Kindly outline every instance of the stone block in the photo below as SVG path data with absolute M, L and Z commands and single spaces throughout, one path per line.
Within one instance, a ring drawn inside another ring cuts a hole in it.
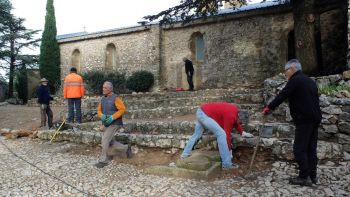
M 350 70 L 346 70 L 348 71 L 344 71 L 342 74 L 343 79 L 348 80 L 350 79 Z
M 326 133 L 333 134 L 338 133 L 338 127 L 335 125 L 322 125 L 322 127 Z
M 318 141 L 317 151 L 317 155 L 318 159 L 322 160 L 327 159 L 338 159 L 342 157 L 342 146 L 338 144 L 329 142 L 322 141 Z
M 176 167 L 181 168 L 192 170 L 200 171 L 204 171 L 209 169 L 211 167 L 212 163 L 209 158 L 201 155 L 193 155 L 185 159 L 181 159 L 176 162 Z
M 347 106 L 342 106 L 342 108 L 341 108 L 343 112 L 345 112 L 350 113 L 350 105 L 345 105 Z
M 95 137 L 94 133 L 90 132 L 84 132 L 83 136 L 82 134 L 81 142 L 85 144 L 94 145 L 94 137 Z
M 327 114 L 338 115 L 342 113 L 342 111 L 340 107 L 334 105 L 330 105 L 330 106 L 322 108 L 321 109 L 322 112 Z
M 343 133 L 340 133 L 336 134 L 336 135 L 338 139 L 338 143 L 343 144 L 350 144 L 350 135 L 342 134 Z
M 342 122 L 338 123 L 339 132 L 350 135 L 350 123 L 348 122 Z
M 349 153 L 350 153 L 350 144 L 343 144 L 343 150 Z
M 220 173 L 219 173 L 221 169 L 221 164 L 218 162 L 214 162 L 212 166 L 208 169 L 204 171 L 191 170 L 183 168 L 164 166 L 154 166 L 147 168 L 144 170 L 146 173 L 153 174 L 161 176 L 173 176 L 185 178 L 196 179 L 204 179 L 206 180 L 217 177 Z
M 344 112 L 339 115 L 339 120 L 342 121 L 346 122 L 350 122 L 350 113 Z

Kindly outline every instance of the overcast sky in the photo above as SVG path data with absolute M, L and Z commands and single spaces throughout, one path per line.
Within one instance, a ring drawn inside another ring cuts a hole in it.
M 179 4 L 180 0 L 97 0 L 54 0 L 57 31 L 58 35 L 84 31 L 84 25 L 86 31 L 91 32 L 114 28 L 136 25 L 138 21 L 141 21 L 143 16 L 157 13 L 172 6 Z M 26 19 L 25 24 L 27 28 L 43 30 L 46 11 L 46 0 L 11 0 L 14 8 L 13 12 L 16 16 L 21 17 Z
M 142 18 L 147 15 L 156 14 L 161 11 L 179 4 L 181 0 L 54 0 L 55 11 L 57 32 L 58 35 L 84 31 L 84 27 L 87 32 L 91 32 L 123 27 L 137 25 L 137 22 L 143 20 Z M 17 17 L 26 18 L 25 26 L 30 29 L 36 29 L 43 30 L 44 26 L 46 10 L 46 0 L 11 0 L 14 8 L 13 12 Z M 249 0 L 252 2 L 260 1 L 262 0 Z

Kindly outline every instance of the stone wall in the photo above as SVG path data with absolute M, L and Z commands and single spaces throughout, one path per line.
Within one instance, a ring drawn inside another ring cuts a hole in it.
M 68 73 L 69 68 L 72 64 L 72 58 L 75 50 L 79 50 L 80 56 L 74 62 L 79 62 L 79 70 L 83 72 L 94 69 L 101 70 L 105 69 L 107 44 L 114 44 L 116 51 L 116 65 L 114 69 L 129 74 L 136 70 L 144 69 L 153 72 L 157 80 L 156 85 L 167 88 L 183 87 L 188 88 L 182 58 L 186 56 L 193 60 L 195 70 L 194 83 L 196 88 L 211 88 L 260 87 L 264 79 L 275 75 L 283 69 L 283 64 L 288 60 L 288 37 L 293 28 L 293 19 L 290 7 L 286 6 L 276 7 L 259 9 L 223 15 L 203 20 L 196 20 L 187 25 L 177 24 L 170 27 L 160 27 L 156 25 L 134 27 L 94 33 L 60 39 L 59 43 L 61 52 L 62 78 Z M 321 30 L 325 36 L 322 41 L 330 43 L 329 36 L 335 33 L 329 29 L 340 23 L 341 19 L 333 17 L 337 11 L 330 11 L 321 16 L 321 22 L 324 26 Z M 204 40 L 204 60 L 196 60 L 196 35 L 202 35 Z M 338 52 L 334 53 L 327 53 L 335 47 L 324 45 L 323 49 L 327 55 L 327 61 L 333 61 Z
M 319 98 L 320 98 L 320 105 L 322 113 L 322 120 L 321 125 L 319 128 L 319 139 L 330 142 L 334 142 L 342 145 L 345 151 L 350 152 L 350 93 L 346 90 L 341 92 L 335 93 L 331 95 L 327 95 L 321 94 Z M 286 82 L 280 75 L 270 79 L 265 80 L 265 91 L 264 96 L 266 100 L 266 103 L 269 103 L 281 89 L 285 86 Z M 332 76 L 314 78 L 319 87 L 331 84 L 341 84 L 350 87 L 350 80 L 346 81 L 342 78 L 342 75 L 330 75 Z M 280 120 L 278 121 L 290 122 L 291 118 L 289 114 L 289 109 L 288 104 L 284 103 L 278 107 L 276 111 L 273 112 L 271 117 Z
M 78 69 L 80 72 L 84 72 L 94 70 L 105 70 L 106 54 L 106 49 L 108 44 L 113 44 L 116 48 L 116 66 L 113 70 L 129 75 L 133 72 L 139 70 L 147 70 L 153 73 L 158 80 L 159 68 L 159 28 L 152 26 L 152 28 L 144 27 L 138 27 L 122 30 L 117 30 L 110 32 L 105 32 L 100 34 L 96 34 L 79 38 L 77 41 L 68 39 L 60 41 L 61 61 L 61 78 L 68 74 L 72 61 L 72 54 L 75 50 L 79 50 L 80 54 L 80 65 Z
M 288 33 L 292 30 L 293 24 L 292 15 L 283 13 L 279 14 L 262 16 L 260 15 L 230 20 L 219 23 L 205 24 L 180 28 L 164 29 L 163 52 L 164 57 L 163 66 L 164 73 L 166 80 L 166 86 L 171 87 L 175 85 L 179 87 L 187 87 L 185 79 L 185 74 L 183 66 L 182 57 L 188 56 L 192 59 L 195 66 L 195 77 L 198 86 L 213 88 L 224 87 L 253 86 L 253 87 L 260 86 L 262 81 L 273 73 L 280 71 L 280 65 L 286 61 L 286 56 L 288 45 Z M 195 56 L 193 50 L 189 44 L 191 37 L 196 31 L 203 35 L 205 42 L 205 58 L 204 62 L 199 62 L 195 60 Z

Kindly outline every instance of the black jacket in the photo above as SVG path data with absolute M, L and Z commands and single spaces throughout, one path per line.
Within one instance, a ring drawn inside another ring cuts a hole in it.
M 44 85 L 40 85 L 40 87 L 39 85 L 37 89 L 38 103 L 41 104 L 49 104 L 51 99 L 52 101 L 53 99 L 50 95 L 49 91 L 49 87 Z
M 282 102 L 288 98 L 289 101 L 290 113 L 293 119 L 296 124 L 305 123 L 320 122 L 322 117 L 319 105 L 318 89 L 316 83 L 311 79 L 305 75 L 301 71 L 297 71 L 289 80 L 286 85 L 282 90 L 276 97 L 268 106 L 272 110 L 279 106 Z
M 185 60 L 185 69 L 186 75 L 188 75 L 192 76 L 194 72 L 194 70 L 192 62 L 189 60 Z

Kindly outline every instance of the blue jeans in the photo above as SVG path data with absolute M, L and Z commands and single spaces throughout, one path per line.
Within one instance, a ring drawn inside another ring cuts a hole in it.
M 74 120 L 74 110 L 75 112 L 75 118 L 76 122 L 81 123 L 81 98 L 68 98 L 68 118 L 67 122 L 73 122 Z
M 222 162 L 222 166 L 224 167 L 228 167 L 232 166 L 232 163 L 229 149 L 228 148 L 225 131 L 220 127 L 217 122 L 208 116 L 199 108 L 196 113 L 197 122 L 196 120 L 195 130 L 193 134 L 187 143 L 181 156 L 182 157 L 188 157 L 190 154 L 196 141 L 202 136 L 204 129 L 204 127 L 213 132 L 217 139 L 218 146 L 220 155 Z

